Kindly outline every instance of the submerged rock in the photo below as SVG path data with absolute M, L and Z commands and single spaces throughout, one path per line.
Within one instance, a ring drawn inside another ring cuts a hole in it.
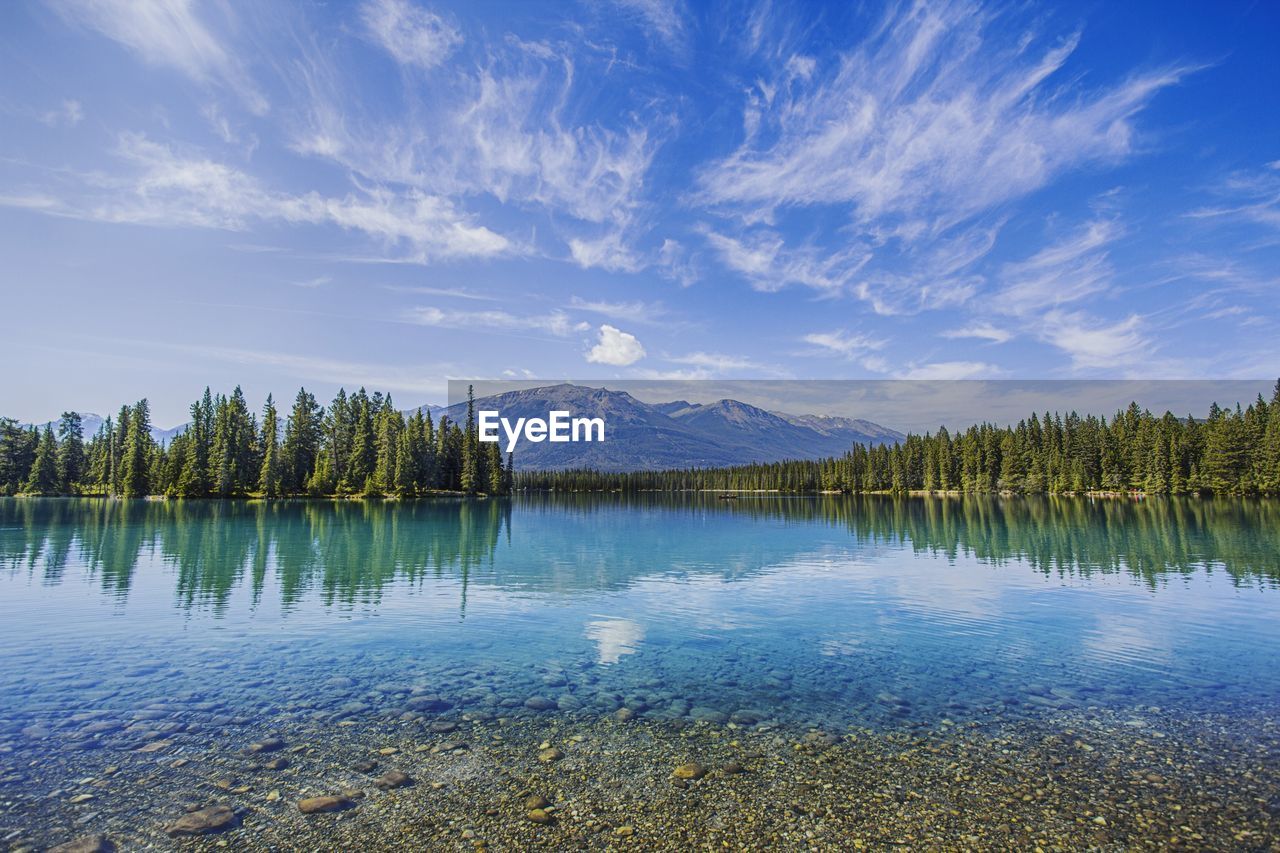
M 715 724 L 723 724 L 729 720 L 729 715 L 712 708 L 704 707 L 694 707 L 689 711 L 689 715 L 693 720 Z
M 677 779 L 692 780 L 696 780 L 702 778 L 706 773 L 706 769 L 701 765 L 695 762 L 690 762 L 678 766 L 674 769 L 673 774 Z
M 104 835 L 98 834 L 83 837 L 58 845 L 49 849 L 48 853 L 113 853 L 117 847 Z
M 546 825 L 552 823 L 552 817 L 548 812 L 541 808 L 536 808 L 528 811 L 526 816 L 531 821 L 538 824 Z
M 271 737 L 258 742 L 253 743 L 248 746 L 245 751 L 250 754 L 257 754 L 273 752 L 282 749 L 285 745 L 284 741 L 279 738 Z
M 532 710 L 541 711 L 551 710 L 557 707 L 557 703 L 547 697 L 539 696 L 532 696 L 525 700 L 524 705 Z
M 197 810 L 184 815 L 165 828 L 166 833 L 173 836 L 200 835 L 219 831 L 231 827 L 236 821 L 235 813 L 231 807 L 224 805 L 214 805 Z
M 553 747 L 549 747 L 540 750 L 538 754 L 539 761 L 548 762 L 558 761 L 564 757 L 563 752 L 557 748 Z
M 301 799 L 297 803 L 299 810 L 305 814 L 332 812 L 343 810 L 354 807 L 355 803 L 349 797 L 341 795 L 328 795 Z
M 406 709 L 417 711 L 439 711 L 446 710 L 451 707 L 451 703 L 445 700 L 438 695 L 432 694 L 425 694 L 410 697 L 405 704 Z
M 405 773 L 399 770 L 394 769 L 388 771 L 375 780 L 374 785 L 380 789 L 388 790 L 413 784 L 412 778 Z

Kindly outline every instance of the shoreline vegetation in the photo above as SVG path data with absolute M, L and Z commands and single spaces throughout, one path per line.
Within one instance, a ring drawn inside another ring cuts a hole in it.
M 1070 413 L 1033 414 L 1009 428 L 985 422 L 953 435 L 944 427 L 926 435 L 911 434 L 893 446 L 856 444 L 843 457 L 755 464 L 722 468 L 627 472 L 576 470 L 515 473 L 515 489 L 579 491 L 681 491 L 890 494 L 1041 494 L 1125 497 L 1148 495 L 1280 496 L 1280 380 L 1269 402 L 1260 396 L 1246 408 L 1225 409 L 1214 403 L 1204 419 L 1178 418 L 1169 411 L 1159 417 L 1133 403 L 1110 418 Z
M 166 446 L 152 439 L 148 400 L 124 406 L 86 442 L 79 413 L 64 412 L 56 428 L 21 427 L 12 419 L 0 417 L 0 495 L 144 498 L 242 498 L 397 499 L 467 495 L 507 495 L 514 491 L 953 495 L 976 494 L 1044 494 L 1115 498 L 1169 495 L 1280 496 L 1280 380 L 1270 402 L 1260 396 L 1247 407 L 1222 408 L 1215 402 L 1204 418 L 1155 415 L 1133 403 L 1110 418 L 1057 412 L 1031 415 L 1012 427 L 978 423 L 952 435 L 945 427 L 889 445 L 855 444 L 843 456 L 723 467 L 621 472 L 580 469 L 515 472 L 512 454 L 504 460 L 499 444 L 479 441 L 473 394 L 469 392 L 466 422 L 460 426 L 442 415 L 436 424 L 424 406 L 407 415 L 395 409 L 390 394 L 339 391 L 327 409 L 301 388 L 281 430 L 279 413 L 269 394 L 259 423 L 237 386 L 230 396 L 206 392 L 191 408 L 191 424 Z
M 230 396 L 206 392 L 190 407 L 191 423 L 165 446 L 152 439 L 148 399 L 121 407 L 115 418 L 108 417 L 94 436 L 86 442 L 79 413 L 64 412 L 56 429 L 21 428 L 13 419 L 0 418 L 0 495 L 113 497 L 126 498 L 407 498 L 432 495 L 497 495 L 511 492 L 512 458 L 503 459 L 499 445 L 478 441 L 473 396 L 469 394 L 466 422 L 460 426 L 442 415 L 437 424 L 423 406 L 408 416 L 396 409 L 389 394 L 339 391 L 326 410 L 306 388 L 300 389 L 282 427 L 272 395 L 268 395 L 260 424 L 238 385 Z

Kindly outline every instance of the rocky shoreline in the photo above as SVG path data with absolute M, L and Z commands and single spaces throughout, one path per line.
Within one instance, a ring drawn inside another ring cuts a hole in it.
M 62 739 L 91 727 L 99 748 L 63 749 L 30 734 L 0 741 L 0 849 L 11 851 L 132 849 L 638 849 L 1004 849 L 1049 850 L 1158 848 L 1280 850 L 1280 726 L 1269 716 L 1177 716 L 1155 708 L 1062 710 L 1047 719 L 988 724 L 942 719 L 935 727 L 818 729 L 751 719 L 652 719 L 621 709 L 617 713 L 540 711 L 529 705 L 506 713 L 448 711 L 415 719 L 292 723 L 286 731 L 257 731 L 250 721 L 200 729 L 178 725 L 140 745 L 111 744 L 112 719 L 84 719 Z M 152 729 L 176 722 L 171 713 L 158 711 Z

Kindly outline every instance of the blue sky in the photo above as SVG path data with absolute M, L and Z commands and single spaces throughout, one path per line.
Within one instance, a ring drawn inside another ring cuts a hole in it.
M 1280 60 L 1280 8 L 1268 3 L 915 4 L 693 3 L 670 0 L 564 3 L 391 0 L 339 3 L 54 0 L 0 5 L 0 275 L 5 317 L 0 352 L 6 366 L 0 409 L 21 419 L 43 420 L 68 407 L 101 412 L 148 394 L 159 424 L 178 423 L 204 385 L 289 399 L 301 383 L 326 400 L 340 384 L 390 390 L 402 405 L 443 401 L 448 378 L 1262 378 L 1280 375 Z

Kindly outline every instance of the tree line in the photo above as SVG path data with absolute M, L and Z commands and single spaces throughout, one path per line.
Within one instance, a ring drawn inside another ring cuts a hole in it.
M 1148 494 L 1280 495 L 1280 380 L 1269 402 L 1260 395 L 1246 408 L 1226 409 L 1214 403 L 1205 418 L 1157 416 L 1133 403 L 1110 418 L 1056 413 L 1033 414 L 1011 427 L 979 423 L 953 435 L 945 427 L 889 445 L 856 444 L 843 456 L 814 460 L 795 460 L 720 468 L 625 472 L 574 470 L 517 473 L 514 483 L 517 489 L 587 491 L 776 490 L 786 492 L 905 493 L 911 491 L 985 493 L 1075 494 L 1090 492 L 1142 492 Z
M 503 495 L 510 491 L 512 467 L 497 444 L 478 441 L 473 396 L 469 395 L 465 424 L 456 424 L 442 414 L 437 424 L 423 408 L 407 416 L 395 408 L 390 394 L 340 391 L 326 409 L 303 387 L 283 421 L 269 394 L 259 422 L 238 385 L 229 396 L 206 391 L 190 408 L 190 424 L 166 446 L 152 439 L 149 401 L 125 405 L 86 441 L 81 415 L 65 411 L 56 425 L 23 427 L 11 418 L 0 418 L 0 494 L 142 496 L 159 495 L 188 498 L 320 496 L 411 497 L 441 491 Z

